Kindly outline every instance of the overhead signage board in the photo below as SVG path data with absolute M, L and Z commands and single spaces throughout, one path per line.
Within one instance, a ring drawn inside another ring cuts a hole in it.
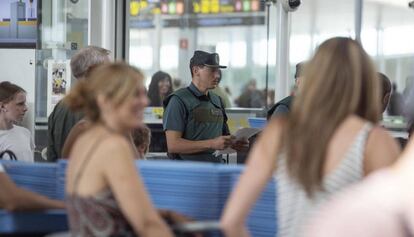
M 197 18 L 190 18 L 186 24 L 187 26 L 192 27 L 217 27 L 222 26 L 257 25 L 265 25 L 265 16 L 245 16 L 243 17 L 219 17 Z M 149 19 L 142 20 L 130 20 L 130 28 L 140 29 L 153 28 L 155 27 L 153 20 Z M 183 25 L 182 19 L 166 19 L 161 22 L 163 28 L 175 27 L 179 27 Z
M 171 15 L 196 14 L 212 14 L 252 12 L 260 12 L 264 11 L 265 5 L 263 1 L 257 0 L 195 0 L 191 1 L 187 0 L 131 0 L 130 5 L 130 15 L 133 16 L 156 14 Z

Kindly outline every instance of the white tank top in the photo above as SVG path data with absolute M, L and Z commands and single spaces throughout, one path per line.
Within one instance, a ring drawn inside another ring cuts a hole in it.
M 320 205 L 326 202 L 333 194 L 354 183 L 363 179 L 363 165 L 365 145 L 368 135 L 372 128 L 372 123 L 366 123 L 358 133 L 348 150 L 345 154 L 343 159 L 335 170 L 323 178 L 323 191 L 316 191 L 310 199 L 301 186 L 290 177 L 288 176 L 286 164 L 286 156 L 282 155 L 278 161 L 277 171 L 275 172 L 277 199 L 278 237 L 290 237 L 299 236 L 304 226 L 315 212 L 319 209 Z

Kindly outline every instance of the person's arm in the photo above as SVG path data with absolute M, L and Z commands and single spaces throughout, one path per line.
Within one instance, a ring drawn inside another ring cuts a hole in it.
M 250 143 L 248 139 L 240 139 L 242 140 L 237 140 L 232 142 L 231 148 L 239 152 L 246 152 L 248 150 L 249 146 Z
M 36 146 L 31 133 L 30 132 L 29 130 L 30 142 L 30 147 L 34 154 L 35 149 L 36 151 Z
M 177 131 L 167 130 L 166 133 L 166 138 L 167 142 L 168 152 L 173 153 L 186 154 L 190 154 L 205 151 L 211 149 L 218 150 L 222 150 L 232 145 L 232 140 L 231 136 L 220 136 L 216 138 L 212 139 L 197 141 L 193 141 L 182 138 L 182 132 Z
M 244 225 L 251 208 L 261 193 L 268 181 L 272 176 L 273 172 L 276 167 L 276 160 L 279 149 L 282 133 L 282 120 L 278 119 L 273 119 L 263 131 L 249 156 L 245 171 L 241 175 L 238 183 L 227 202 L 221 219 L 221 226 L 227 237 L 248 236 L 248 233 Z
M 104 178 L 108 183 L 120 207 L 122 212 L 137 234 L 140 236 L 156 237 L 161 236 L 172 236 L 171 232 L 165 223 L 158 214 L 151 202 L 144 185 L 134 163 L 134 155 L 130 144 L 124 137 L 114 137 L 113 139 L 105 141 L 99 154 L 103 159 L 104 164 L 103 171 Z
M 29 139 L 29 145 L 31 152 L 32 157 L 31 157 L 33 160 L 34 161 L 36 149 L 35 141 L 34 143 L 33 137 L 30 131 L 26 128 L 24 128 L 24 130 L 26 134 L 26 135 Z
M 364 157 L 364 174 L 367 175 L 372 172 L 379 169 L 389 166 L 394 163 L 397 159 L 401 152 L 400 146 L 399 146 L 394 138 L 392 138 L 386 130 L 378 126 L 373 128 L 368 137 Z
M 58 209 L 65 208 L 65 204 L 61 201 L 53 200 L 46 197 L 26 190 L 21 188 L 17 187 L 15 183 L 8 177 L 6 173 L 0 172 L 0 190 L 1 188 L 0 197 L 0 208 L 3 208 L 9 211 L 26 211 L 31 210 L 54 209 Z
M 289 113 L 289 109 L 286 105 L 282 104 L 279 104 L 275 109 L 275 110 L 272 115 L 272 117 L 275 117 L 283 115 L 283 116 L 288 114 Z

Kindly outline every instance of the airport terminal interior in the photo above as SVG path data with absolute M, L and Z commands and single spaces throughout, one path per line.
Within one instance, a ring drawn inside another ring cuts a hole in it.
M 409 191 L 414 183 L 414 145 L 410 141 L 414 118 L 414 1 L 403 0 L 0 0 L 0 236 L 355 236 L 414 236 L 414 191 Z M 387 220 L 377 220 L 374 216 L 385 215 Z M 373 232 L 372 225 L 385 227 Z M 340 204 L 351 208 L 342 211 Z

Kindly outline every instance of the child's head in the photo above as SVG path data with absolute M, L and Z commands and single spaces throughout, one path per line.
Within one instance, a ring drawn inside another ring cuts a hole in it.
M 149 128 L 145 125 L 142 125 L 132 131 L 132 139 L 135 146 L 137 150 L 139 157 L 139 159 L 143 159 L 146 153 L 148 152 L 151 138 L 151 132 Z

